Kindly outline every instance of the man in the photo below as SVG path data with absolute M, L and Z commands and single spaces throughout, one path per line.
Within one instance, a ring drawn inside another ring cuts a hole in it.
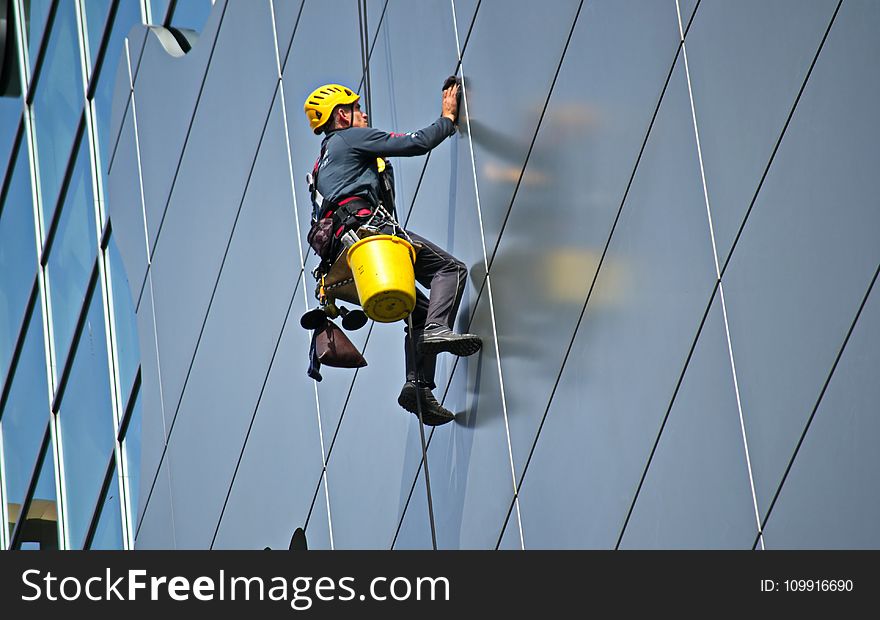
M 332 237 L 328 256 L 322 256 L 329 264 L 345 249 L 339 238 L 370 220 L 380 203 L 393 214 L 393 173 L 387 161 L 380 160 L 390 184 L 384 186 L 376 159 L 388 156 L 415 156 L 425 154 L 454 133 L 458 109 L 458 84 L 453 83 L 443 90 L 440 118 L 424 129 L 406 134 L 387 133 L 367 126 L 367 114 L 360 108 L 359 95 L 349 88 L 336 84 L 328 84 L 313 91 L 306 100 L 304 109 L 314 133 L 324 135 L 320 154 L 313 171 L 313 221 L 332 218 Z M 433 395 L 436 354 L 445 351 L 461 356 L 475 354 L 482 346 L 481 338 L 471 334 L 455 334 L 452 329 L 466 283 L 468 271 L 463 263 L 433 243 L 407 229 L 406 234 L 414 241 L 422 245 L 414 266 L 416 280 L 430 291 L 430 299 L 417 290 L 415 308 L 412 315 L 416 353 L 414 357 L 405 338 L 406 381 L 397 400 L 404 409 L 417 415 L 420 401 L 424 423 L 433 426 L 453 421 L 454 414 L 441 406 Z M 393 233 L 393 225 L 385 222 L 382 232 Z

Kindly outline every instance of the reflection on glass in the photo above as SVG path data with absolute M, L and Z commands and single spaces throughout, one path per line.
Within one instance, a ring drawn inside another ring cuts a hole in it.
M 44 235 L 53 215 L 77 126 L 77 121 L 83 110 L 83 88 L 77 39 L 76 2 L 60 2 L 58 7 L 33 105 L 39 164 L 43 213 Z
M 93 67 L 97 57 L 107 17 L 111 2 L 111 0 L 90 0 L 84 3 L 86 21 L 88 37 L 89 55 L 89 66 Z
M 21 100 L 16 97 L 0 97 L 0 170 L 5 170 L 6 164 L 8 160 L 21 115 Z
M 107 188 L 107 169 L 112 153 L 111 149 L 116 137 L 110 135 L 111 106 L 118 64 L 124 61 L 124 44 L 125 38 L 135 24 L 140 23 L 141 17 L 138 0 L 121 0 L 118 7 L 96 89 L 94 95 L 95 111 L 101 161 L 101 172 L 103 179 L 103 187 Z
M 77 161 L 64 202 L 58 229 L 50 251 L 48 266 L 57 367 L 60 371 L 65 361 L 97 251 L 97 244 L 94 220 L 93 198 L 89 166 L 87 140 L 81 140 Z
M 44 32 L 47 19 L 52 0 L 31 0 L 25 3 L 25 12 L 26 16 L 25 21 L 28 44 L 28 50 L 30 66 L 32 73 L 36 61 L 39 48 Z
M 132 520 L 132 527 L 136 530 L 138 525 L 137 520 L 139 504 L 140 475 L 141 465 L 142 406 L 139 393 L 134 396 L 135 402 L 131 417 L 124 439 L 124 447 L 127 458 L 127 469 Z
M 25 519 L 18 540 L 18 548 L 25 550 L 45 550 L 58 548 L 58 523 L 55 485 L 54 452 L 52 444 L 48 441 L 49 445 L 44 457 L 33 497 L 28 506 Z M 10 518 L 13 517 L 12 505 L 10 505 Z M 14 517 L 19 518 L 18 509 Z
M 171 18 L 170 25 L 176 28 L 189 29 L 197 32 L 201 32 L 209 16 L 213 5 L 210 0 L 189 0 L 185 2 L 178 2 L 175 7 Z
M 118 550 L 123 548 L 123 536 L 119 497 L 119 486 L 117 478 L 114 476 L 101 503 L 99 521 L 89 548 L 93 550 Z
M 121 397 L 123 401 L 127 399 L 133 383 L 140 357 L 135 310 L 132 300 L 131 288 L 124 267 L 121 256 L 115 242 L 115 238 L 111 236 L 108 248 L 110 266 L 115 323 Z M 122 405 L 124 409 L 127 405 L 124 401 Z
M 47 424 L 49 407 L 41 306 L 38 298 L 30 318 L 22 351 L 11 379 L 12 383 L 8 398 L 0 415 L 0 422 L 2 426 L 5 469 L 6 499 L 10 507 L 10 518 L 12 522 L 12 506 L 20 507 L 24 500 L 32 475 Z
M 114 450 L 114 437 L 104 321 L 100 288 L 96 288 L 90 303 L 88 315 L 79 338 L 69 379 L 61 401 L 59 414 L 64 450 L 65 479 L 68 499 L 68 522 L 71 546 L 76 548 L 83 544 L 106 470 L 108 459 Z
M 148 3 L 151 5 L 151 12 L 152 16 L 151 23 L 155 25 L 159 25 L 163 24 L 168 10 L 169 0 L 152 0 Z
M 28 161 L 25 143 L 21 141 L 15 166 L 7 194 L 0 208 L 0 389 L 2 387 L 21 324 L 22 316 L 33 285 L 36 269 L 36 250 L 33 223 L 33 212 Z

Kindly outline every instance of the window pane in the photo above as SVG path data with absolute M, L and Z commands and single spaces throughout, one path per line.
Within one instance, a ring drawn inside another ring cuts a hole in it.
M 100 73 L 99 80 L 94 95 L 95 110 L 101 160 L 101 168 L 104 189 L 107 187 L 106 176 L 106 170 L 110 160 L 112 145 L 110 134 L 111 105 L 117 71 L 119 63 L 123 62 L 124 52 L 124 40 L 134 25 L 140 23 L 141 17 L 138 0 L 121 0 L 112 28 L 107 50 Z
M 111 4 L 111 0 L 89 0 L 84 3 L 88 36 L 89 52 L 89 66 L 93 68 L 99 49 L 109 9 Z
M 134 407 L 124 440 L 125 451 L 127 458 L 127 470 L 129 489 L 129 494 L 131 503 L 132 527 L 136 530 L 138 525 L 137 520 L 139 504 L 141 458 L 142 407 L 139 392 L 135 397 Z
M 22 142 L 6 197 L 0 211 L 0 389 L 2 387 L 21 324 L 25 307 L 33 285 L 37 267 L 29 168 L 26 148 Z
M 123 548 L 123 537 L 119 497 L 119 486 L 117 478 L 114 474 L 101 505 L 99 521 L 89 549 L 96 550 L 118 550 Z
M 210 0 L 187 0 L 182 2 L 178 2 L 174 10 L 171 21 L 171 25 L 176 28 L 190 29 L 197 32 L 201 32 L 209 16 L 213 5 Z
M 58 548 L 58 532 L 54 461 L 54 449 L 50 441 L 48 448 L 44 457 L 34 495 L 28 507 L 27 514 L 20 538 L 19 548 L 23 550 L 45 550 Z
M 151 0 L 150 4 L 152 11 L 152 24 L 156 25 L 160 25 L 164 23 L 164 19 L 168 9 L 169 0 Z
M 77 548 L 82 544 L 93 514 L 108 462 L 114 446 L 114 436 L 103 312 L 100 288 L 96 288 L 90 304 L 88 316 L 79 339 L 69 379 L 62 398 L 59 414 L 63 443 L 69 531 L 72 548 Z
M 43 439 L 48 419 L 49 402 L 42 323 L 41 305 L 38 300 L 30 319 L 22 352 L 14 373 L 8 399 L 0 415 L 5 463 L 6 500 L 9 505 L 10 520 L 13 524 L 26 495 Z
M 45 30 L 45 26 L 52 0 L 30 0 L 30 2 L 25 2 L 26 26 L 26 34 L 28 42 L 28 49 L 31 71 L 33 71 L 41 40 Z
M 110 267 L 116 330 L 116 336 L 121 394 L 121 401 L 127 399 L 133 383 L 140 357 L 135 311 L 131 293 L 131 289 L 118 248 L 112 235 L 108 249 L 110 260 Z M 123 401 L 122 408 L 126 407 L 127 403 Z
M 33 105 L 35 118 L 34 123 L 37 140 L 44 222 L 44 231 L 48 230 L 70 154 L 78 119 L 82 112 L 84 99 L 78 47 L 75 13 L 76 2 L 60 2 L 48 45 L 47 54 L 38 85 Z
M 89 166 L 87 140 L 81 140 L 78 158 L 65 199 L 56 235 L 51 248 L 48 264 L 48 271 L 51 296 L 55 346 L 58 371 L 63 367 L 80 311 L 97 250 L 92 190 Z

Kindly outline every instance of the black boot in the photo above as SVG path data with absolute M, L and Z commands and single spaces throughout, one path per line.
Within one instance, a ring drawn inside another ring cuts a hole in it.
M 417 397 L 421 400 L 422 419 L 427 426 L 438 426 L 452 421 L 456 418 L 453 413 L 443 407 L 436 399 L 429 388 L 425 386 L 417 387 L 415 383 L 407 380 L 402 389 L 398 401 L 400 406 L 418 417 L 419 413 Z
M 468 356 L 480 351 L 482 344 L 480 337 L 472 334 L 456 334 L 447 327 L 436 323 L 429 323 L 424 329 L 418 338 L 417 345 L 419 352 L 423 354 L 434 354 L 442 352 L 449 352 L 458 356 Z

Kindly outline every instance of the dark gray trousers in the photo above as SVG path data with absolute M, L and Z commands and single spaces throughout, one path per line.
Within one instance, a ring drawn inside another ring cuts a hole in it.
M 438 246 L 417 234 L 407 231 L 408 235 L 415 241 L 420 243 L 424 246 L 417 254 L 414 268 L 416 281 L 430 291 L 430 297 L 426 297 L 420 290 L 416 289 L 416 306 L 412 313 L 412 320 L 416 338 L 427 323 L 437 323 L 453 329 L 455 320 L 467 281 L 468 270 L 465 264 Z M 434 380 L 436 355 L 413 355 L 409 341 L 405 338 L 406 381 L 417 380 L 433 389 L 436 387 Z M 404 332 L 408 334 L 408 326 Z

